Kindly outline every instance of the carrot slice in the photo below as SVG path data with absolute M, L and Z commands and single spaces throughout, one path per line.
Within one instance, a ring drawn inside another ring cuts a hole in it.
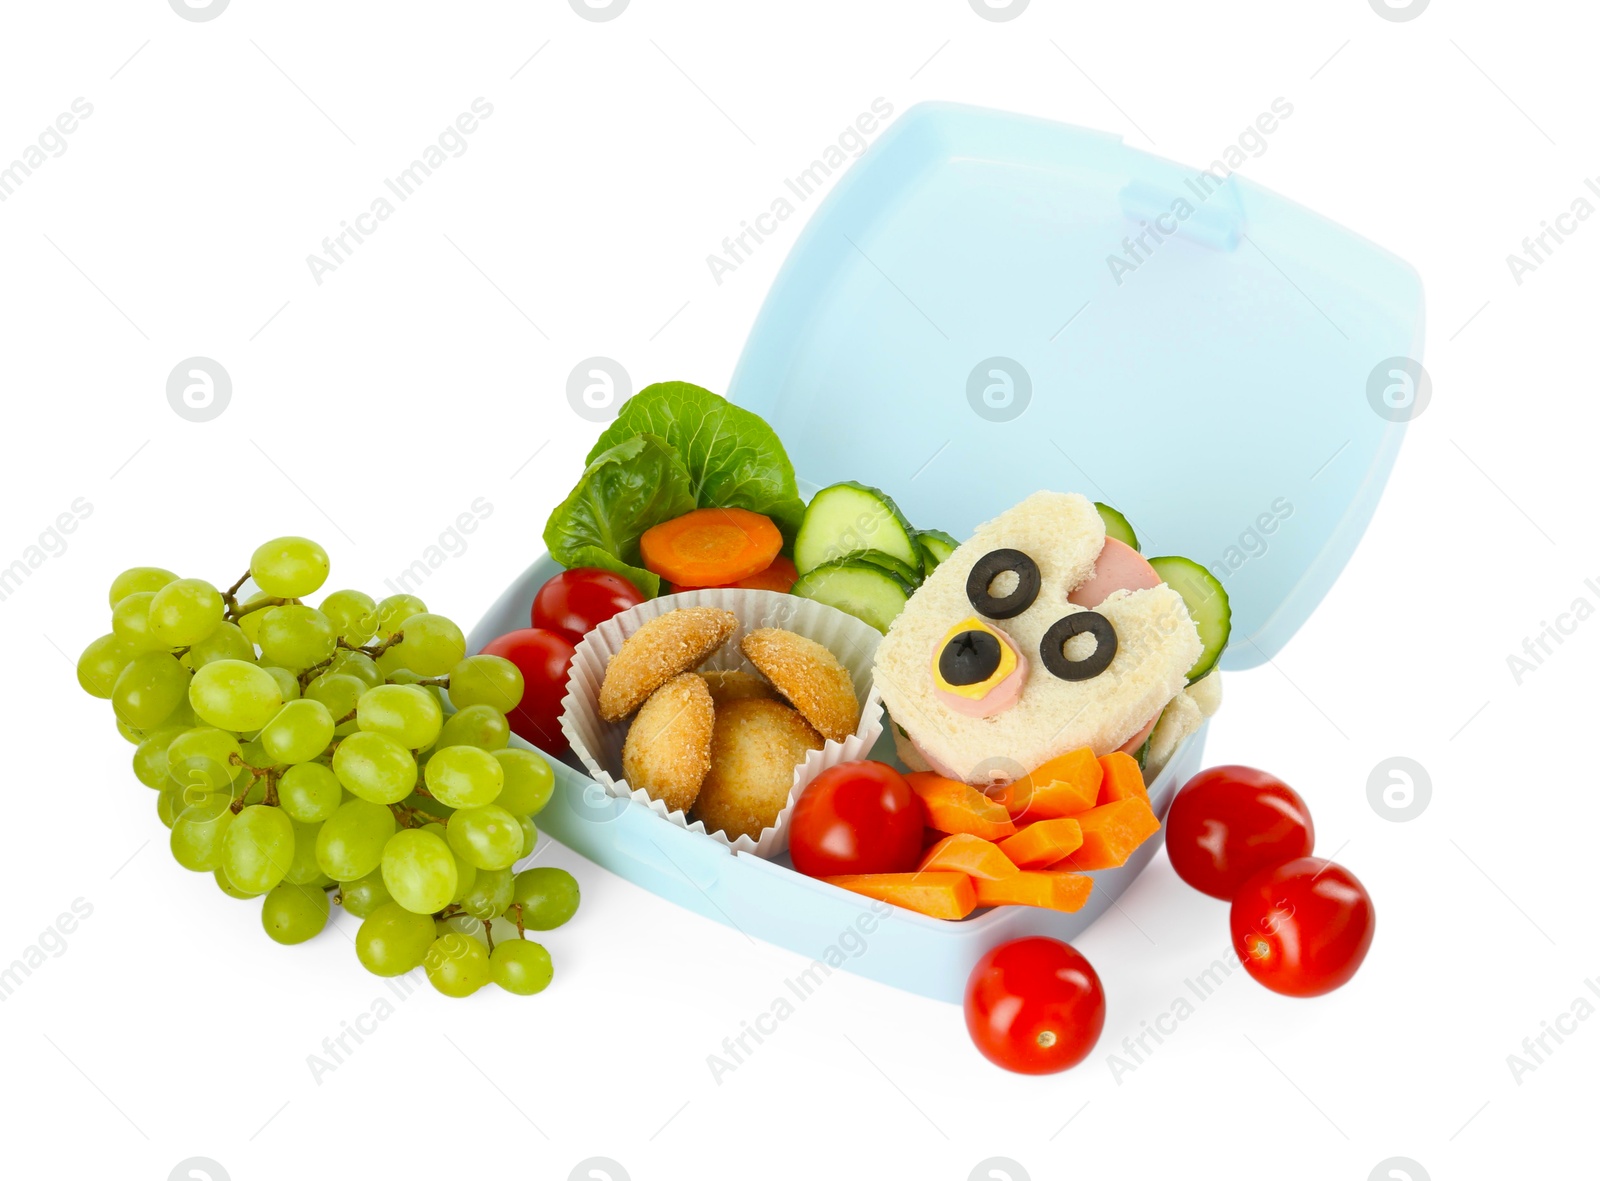
M 1085 837 L 1078 821 L 1070 817 L 1037 821 L 1024 827 L 1015 835 L 999 842 L 998 849 L 1020 869 L 1038 869 L 1053 865 L 1080 848 Z
M 1087 902 L 1092 889 L 1092 879 L 1082 874 L 1059 871 L 1023 871 L 1009 877 L 989 880 L 973 879 L 979 906 L 992 906 L 1012 904 L 1075 912 Z
M 721 585 L 726 588 L 772 590 L 788 594 L 798 577 L 797 569 L 791 560 L 780 555 L 764 570 L 731 583 Z M 707 589 L 682 587 L 669 582 L 664 593 L 675 593 L 681 589 Z
M 968 833 L 989 840 L 997 840 L 1013 835 L 1016 830 L 1004 808 L 970 785 L 929 772 L 917 772 L 906 775 L 907 782 L 922 800 L 927 810 L 929 826 L 949 834 Z
M 1025 777 L 1012 783 L 992 797 L 1005 806 L 1013 820 L 1025 819 L 1033 821 L 1071 816 L 1093 807 L 1098 801 L 1104 770 L 1090 748 L 1085 747 L 1064 753 L 1046 762 Z
M 935 918 L 958 919 L 966 917 L 978 905 L 972 879 L 962 872 L 917 872 L 871 874 L 837 875 L 821 879 L 841 888 Z
M 1098 800 L 1099 805 L 1118 800 L 1135 798 L 1148 802 L 1148 792 L 1137 760 L 1125 752 L 1117 751 L 1102 757 L 1098 760 L 1104 772 Z
M 965 833 L 946 836 L 925 853 L 918 867 L 919 871 L 949 871 L 965 873 L 976 879 L 992 879 L 1018 874 L 1018 869 L 994 843 L 974 835 Z
M 771 566 L 782 546 L 782 537 L 776 525 L 767 517 L 749 510 L 729 507 L 698 509 L 650 528 L 640 538 L 640 556 L 646 568 L 680 587 L 693 588 L 726 585 L 759 573 Z
M 1060 869 L 1095 870 L 1119 867 L 1149 837 L 1159 831 L 1160 823 L 1146 802 L 1135 797 L 1103 804 L 1080 814 L 1076 819 L 1082 830 L 1082 845 L 1055 867 Z

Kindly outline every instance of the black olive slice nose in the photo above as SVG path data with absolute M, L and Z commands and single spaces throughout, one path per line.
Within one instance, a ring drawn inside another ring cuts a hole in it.
M 974 629 L 960 632 L 946 643 L 940 654 L 938 664 L 939 674 L 948 685 L 958 686 L 980 684 L 990 678 L 999 667 L 1002 651 L 1000 642 L 996 636 L 987 631 Z
M 1041 576 L 1037 563 L 1025 553 L 1014 549 L 997 549 L 980 558 L 969 573 L 966 589 L 968 599 L 978 613 L 992 619 L 1010 619 L 1027 610 L 1037 598 L 1041 584 Z M 989 588 L 998 576 L 1008 570 L 1017 576 L 1017 586 L 1007 595 L 1000 597 L 992 595 Z
M 1106 617 L 1094 611 L 1080 611 L 1067 616 L 1053 623 L 1040 642 L 1040 657 L 1046 669 L 1055 676 L 1066 681 L 1084 681 L 1096 677 L 1110 665 L 1117 651 L 1118 643 L 1114 628 Z M 1065 654 L 1065 645 L 1073 637 L 1085 633 L 1092 634 L 1098 642 L 1094 652 L 1082 660 L 1070 660 Z

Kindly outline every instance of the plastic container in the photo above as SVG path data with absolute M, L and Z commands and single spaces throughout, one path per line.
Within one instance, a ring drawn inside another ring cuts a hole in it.
M 908 110 L 844 176 L 799 237 L 756 320 L 728 394 L 772 423 L 807 483 L 856 479 L 888 489 L 915 525 L 961 536 L 1040 487 L 1081 492 L 1119 507 L 1139 529 L 1146 553 L 1184 553 L 1222 575 L 1234 608 L 1234 634 L 1221 667 L 1242 670 L 1268 660 L 1309 616 L 1347 561 L 1374 511 L 1410 412 L 1383 400 L 1395 370 L 1421 354 L 1422 294 L 1418 276 L 1400 260 L 1341 228 L 1236 176 L 1222 180 L 1127 147 L 1116 136 L 980 109 L 928 103 Z M 974 961 L 992 945 L 1029 933 L 1072 939 L 1114 902 L 1156 851 L 1149 840 L 1124 868 L 1099 873 L 1087 908 L 1075 915 L 1008 906 L 953 924 L 882 906 L 666 823 L 645 808 L 613 797 L 574 768 L 558 764 L 556 794 L 538 823 L 559 841 L 661 897 L 809 958 L 838 961 L 839 935 L 855 926 L 867 950 L 828 966 L 956 1002 Z M 472 650 L 526 622 L 534 591 L 559 568 L 544 555 L 490 609 L 469 638 Z M 1202 761 L 1204 727 L 1179 750 L 1150 789 L 1158 815 Z M 893 759 L 887 733 L 874 756 Z

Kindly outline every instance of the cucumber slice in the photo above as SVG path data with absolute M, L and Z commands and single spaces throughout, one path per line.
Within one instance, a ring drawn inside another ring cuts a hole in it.
M 1120 541 L 1137 551 L 1141 548 L 1136 534 L 1126 517 L 1118 510 L 1100 502 L 1094 502 L 1094 506 L 1099 513 L 1105 525 L 1107 536 Z
M 920 530 L 915 533 L 915 539 L 923 557 L 924 576 L 950 557 L 959 543 L 947 533 L 937 530 Z
M 920 564 L 915 568 L 888 554 L 873 550 L 864 550 L 846 555 L 840 560 L 863 561 L 881 568 L 894 575 L 913 590 L 921 583 L 923 576 L 923 569 Z
M 909 588 L 899 579 L 880 566 L 858 559 L 853 558 L 823 564 L 802 575 L 791 588 L 792 594 L 832 606 L 856 617 L 886 634 L 892 622 L 905 607 L 910 595 Z
M 802 575 L 828 562 L 838 561 L 864 550 L 874 550 L 895 558 L 914 570 L 921 570 L 922 559 L 910 526 L 891 498 L 880 490 L 855 482 L 842 482 L 823 489 L 812 498 L 795 539 L 793 555 L 798 570 Z
M 1169 556 L 1149 559 L 1149 563 L 1161 579 L 1181 595 L 1198 630 L 1204 646 L 1201 656 L 1188 672 L 1188 681 L 1192 684 L 1211 671 L 1228 643 L 1231 630 L 1231 610 L 1228 596 L 1221 582 L 1202 566 L 1188 558 Z

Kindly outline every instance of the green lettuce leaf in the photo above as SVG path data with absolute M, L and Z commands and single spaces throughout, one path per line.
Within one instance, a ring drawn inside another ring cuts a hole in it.
M 640 565 L 639 538 L 649 528 L 682 515 L 697 507 L 690 475 L 675 448 L 655 433 L 641 433 L 593 453 L 577 486 L 549 517 L 542 537 L 551 556 L 567 568 L 590 566 L 610 570 L 631 580 L 647 598 L 660 592 L 660 579 Z
M 769 516 L 777 523 L 787 542 L 791 542 L 806 509 L 799 496 L 792 465 L 775 431 L 760 417 L 703 388 L 683 381 L 651 384 L 625 402 L 616 421 L 604 431 L 588 456 L 590 462 L 625 440 L 651 433 L 674 447 L 690 477 L 696 507 L 740 507 Z

